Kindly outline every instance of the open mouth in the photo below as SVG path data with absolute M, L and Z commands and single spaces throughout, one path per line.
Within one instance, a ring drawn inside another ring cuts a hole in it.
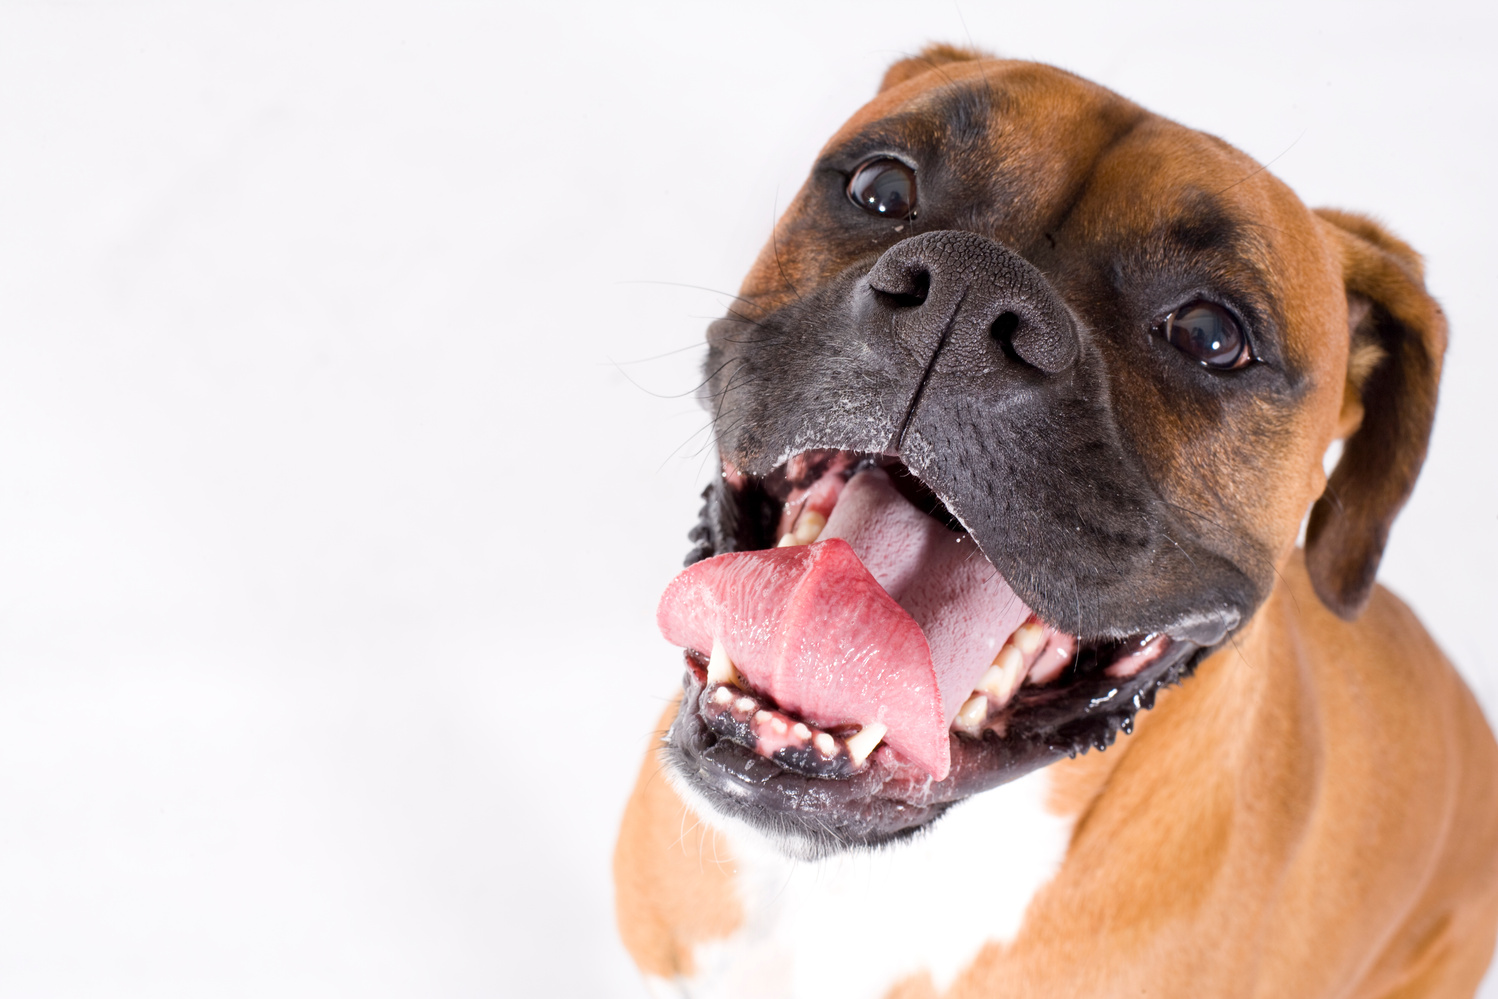
M 819 449 L 796 455 L 759 481 L 724 466 L 735 548 L 694 563 L 668 587 L 658 611 L 662 632 L 686 652 L 685 695 L 670 736 L 672 762 L 689 787 L 718 810 L 783 837 L 790 850 L 810 855 L 888 841 L 919 829 L 955 802 L 1065 756 L 1108 746 L 1154 698 L 1159 687 L 1183 679 L 1205 652 L 1198 644 L 1167 632 L 1123 636 L 1075 634 L 1061 621 L 1046 621 L 1017 596 L 940 499 L 894 457 Z

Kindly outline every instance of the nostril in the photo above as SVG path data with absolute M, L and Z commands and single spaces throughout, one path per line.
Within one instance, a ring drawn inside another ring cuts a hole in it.
M 929 271 L 922 269 L 905 277 L 898 287 L 880 287 L 871 284 L 871 289 L 892 306 L 898 308 L 913 308 L 922 305 L 928 296 L 931 283 L 931 276 Z
M 1020 318 L 1014 312 L 1004 311 L 991 323 L 990 332 L 994 339 L 1007 347 L 1020 324 Z
M 1075 361 L 1079 346 L 1074 327 L 1059 308 L 1054 316 L 1028 316 L 1023 319 L 1014 311 L 1003 311 L 990 325 L 990 335 L 1007 357 L 1049 374 L 1059 373 Z

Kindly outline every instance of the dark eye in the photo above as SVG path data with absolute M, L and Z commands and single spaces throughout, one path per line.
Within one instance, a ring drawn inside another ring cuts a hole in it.
M 1164 337 L 1170 344 L 1206 367 L 1223 370 L 1243 367 L 1253 359 L 1246 339 L 1236 319 L 1224 307 L 1208 301 L 1196 300 L 1178 309 L 1166 317 L 1163 324 Z
M 855 172 L 848 186 L 848 194 L 855 204 L 874 215 L 902 220 L 914 216 L 917 204 L 917 188 L 914 170 L 903 162 L 890 158 L 881 158 L 866 163 Z

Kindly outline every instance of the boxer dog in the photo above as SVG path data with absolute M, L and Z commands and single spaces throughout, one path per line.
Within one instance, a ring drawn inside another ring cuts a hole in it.
M 1412 249 L 1365 216 L 1307 207 L 1246 155 L 1058 69 L 939 46 L 891 67 L 877 96 L 831 139 L 723 318 L 710 325 L 703 400 L 713 419 L 722 473 L 709 489 L 688 567 L 661 599 L 660 626 L 685 655 L 684 697 L 670 710 L 626 810 L 615 858 L 619 926 L 632 956 L 661 994 L 694 996 L 1081 997 L 1394 997 L 1471 995 L 1487 968 L 1498 923 L 1498 750 L 1475 700 L 1408 609 L 1373 581 L 1389 529 L 1420 471 L 1435 407 L 1447 327 Z M 1342 451 L 1328 479 L 1323 460 L 1337 440 Z

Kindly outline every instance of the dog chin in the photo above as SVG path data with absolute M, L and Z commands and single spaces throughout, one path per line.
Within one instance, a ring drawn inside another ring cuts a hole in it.
M 997 644 L 999 652 L 976 680 L 941 661 L 952 642 L 939 636 L 944 622 L 929 617 L 920 623 L 931 640 L 939 683 L 960 674 L 966 693 L 945 700 L 955 708 L 936 752 L 886 725 L 850 725 L 837 697 L 796 687 L 792 665 L 757 671 L 730 664 L 715 638 L 686 644 L 683 698 L 662 752 L 674 786 L 701 815 L 764 840 L 780 853 L 808 859 L 879 847 L 919 834 L 955 803 L 1065 757 L 1109 746 L 1153 702 L 1160 688 L 1182 681 L 1239 622 L 1216 611 L 1185 618 L 1164 631 L 1132 635 L 1125 623 L 1102 634 L 1074 635 L 1025 606 L 1020 604 Z M 732 536 L 738 552 L 760 552 L 766 562 L 777 549 L 818 544 L 820 533 L 842 531 L 865 548 L 859 555 L 875 567 L 887 561 L 837 506 L 861 487 L 848 485 L 870 470 L 864 492 L 894 489 L 925 518 L 916 527 L 959 544 L 967 539 L 962 524 L 928 488 L 891 457 L 823 449 L 795 455 L 759 481 L 724 467 L 733 509 L 715 508 L 712 495 L 694 539 L 700 542 Z M 902 506 L 904 522 L 883 510 L 865 516 L 882 524 L 911 522 Z M 709 543 L 695 550 L 689 564 L 717 554 Z M 922 570 L 906 565 L 902 579 Z M 814 627 L 838 628 L 819 619 Z M 969 543 L 969 558 L 982 558 Z

